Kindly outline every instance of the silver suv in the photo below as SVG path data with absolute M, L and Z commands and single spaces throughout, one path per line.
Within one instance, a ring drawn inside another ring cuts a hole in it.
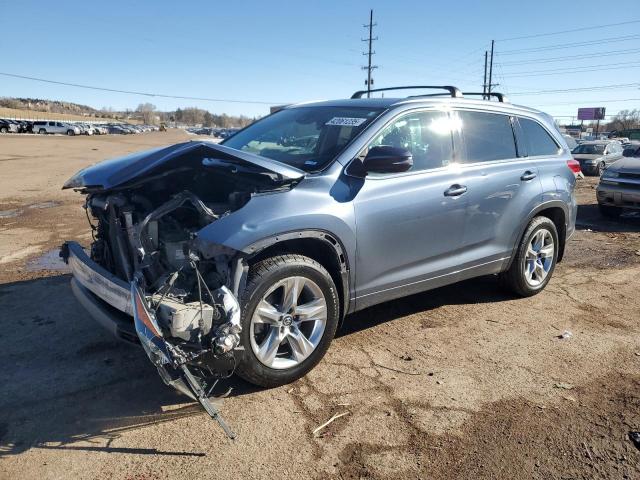
M 140 341 L 166 382 L 207 404 L 202 394 L 208 384 L 233 372 L 258 385 L 273 386 L 297 380 L 317 364 L 325 353 L 338 327 L 348 314 L 375 304 L 479 276 L 498 275 L 502 285 L 519 296 L 536 295 L 547 285 L 574 229 L 576 216 L 575 175 L 580 169 L 550 116 L 529 108 L 513 105 L 497 93 L 498 102 L 466 98 L 456 87 L 418 87 L 447 92 L 404 98 L 361 98 L 365 92 L 357 92 L 351 99 L 292 105 L 258 121 L 222 142 L 193 141 L 140 153 L 92 166 L 76 174 L 63 187 L 81 190 L 95 225 L 95 239 L 88 254 L 77 243 L 67 242 L 61 253 L 73 270 L 72 291 L 95 318 L 121 338 Z
M 81 132 L 80 128 L 77 126 L 69 124 L 63 122 L 53 121 L 34 121 L 33 132 L 41 134 L 63 134 L 71 136 L 75 135 L 79 135 Z

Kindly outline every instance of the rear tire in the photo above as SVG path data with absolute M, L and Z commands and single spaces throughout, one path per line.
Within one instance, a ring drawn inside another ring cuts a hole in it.
M 340 313 L 338 293 L 332 278 L 325 268 L 313 259 L 298 254 L 286 254 L 264 259 L 250 268 L 247 285 L 241 297 L 242 313 L 241 322 L 242 326 L 241 341 L 244 351 L 238 363 L 236 371 L 240 377 L 258 386 L 273 387 L 293 382 L 308 373 L 324 356 L 336 332 Z M 293 302 L 287 302 L 287 291 L 297 293 L 289 295 Z M 263 315 L 255 312 L 260 304 L 260 312 L 268 312 Z M 275 351 L 269 348 L 268 344 L 275 345 Z
M 602 176 L 603 172 L 604 173 L 606 166 L 604 162 L 600 162 L 598 165 L 597 170 L 597 176 Z
M 614 206 L 604 205 L 600 204 L 598 205 L 601 215 L 607 218 L 617 219 L 621 214 L 622 212 L 622 208 Z
M 1 127 L 0 129 L 0 133 L 7 133 L 8 131 L 7 127 Z
M 529 224 L 522 237 L 515 256 L 508 270 L 499 274 L 499 279 L 502 286 L 517 295 L 523 297 L 533 296 L 543 290 L 550 280 L 556 265 L 558 253 L 559 241 L 556 226 L 549 218 L 542 216 L 536 216 Z
M 38 133 L 42 135 L 47 133 L 45 129 L 44 128 L 40 128 L 38 131 Z

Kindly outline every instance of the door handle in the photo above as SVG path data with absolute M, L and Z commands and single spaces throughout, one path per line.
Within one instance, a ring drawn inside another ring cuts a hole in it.
M 528 170 L 523 173 L 523 175 L 519 178 L 523 181 L 528 181 L 534 179 L 537 175 L 533 172 Z
M 451 186 L 444 192 L 445 197 L 446 196 L 455 197 L 463 194 L 467 191 L 467 187 L 463 185 L 455 184 Z

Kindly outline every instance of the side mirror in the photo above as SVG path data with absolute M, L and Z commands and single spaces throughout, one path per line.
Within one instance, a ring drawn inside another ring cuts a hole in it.
M 413 157 L 411 152 L 404 148 L 383 145 L 373 147 L 369 150 L 362 163 L 362 173 L 399 173 L 407 171 L 413 166 Z

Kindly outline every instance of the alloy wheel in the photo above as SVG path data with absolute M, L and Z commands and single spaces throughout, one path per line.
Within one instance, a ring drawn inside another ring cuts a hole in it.
M 528 284 L 533 287 L 537 287 L 543 283 L 547 277 L 552 267 L 554 259 L 555 247 L 553 237 L 550 231 L 544 228 L 535 232 L 528 243 L 525 259 L 525 269 L 524 267 L 525 278 Z
M 268 289 L 256 307 L 251 319 L 250 330 L 250 341 L 252 350 L 258 360 L 267 367 L 275 369 L 285 369 L 297 366 L 309 357 L 317 347 L 322 339 L 327 321 L 327 303 L 323 292 L 315 282 L 308 278 L 300 276 L 293 276 L 278 281 Z

